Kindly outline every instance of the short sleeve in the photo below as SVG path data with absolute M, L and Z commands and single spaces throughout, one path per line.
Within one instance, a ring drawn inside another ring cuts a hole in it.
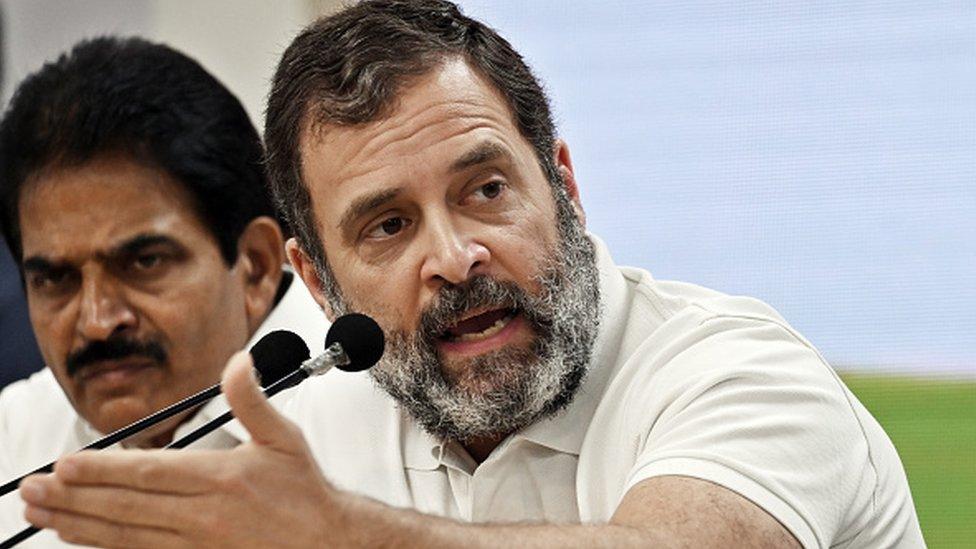
M 774 322 L 751 319 L 719 317 L 702 323 L 702 337 L 675 355 L 656 371 L 641 397 L 628 399 L 630 408 L 648 402 L 663 403 L 656 413 L 643 416 L 637 458 L 630 472 L 626 490 L 647 478 L 668 475 L 696 477 L 724 486 L 756 503 L 788 528 L 805 547 L 827 547 L 844 532 L 851 514 L 869 510 L 876 480 L 865 435 L 842 382 L 816 352 L 786 328 Z

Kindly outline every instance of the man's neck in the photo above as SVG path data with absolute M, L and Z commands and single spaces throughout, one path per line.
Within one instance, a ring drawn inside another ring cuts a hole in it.
M 476 463 L 480 464 L 485 461 L 491 453 L 508 435 L 489 435 L 482 437 L 473 438 L 463 442 L 461 444 L 473 459 Z

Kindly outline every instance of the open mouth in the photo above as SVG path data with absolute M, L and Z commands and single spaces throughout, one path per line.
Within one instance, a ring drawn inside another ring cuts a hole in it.
M 501 308 L 487 311 L 465 318 L 441 334 L 440 339 L 451 343 L 462 342 L 472 342 L 487 339 L 499 333 L 517 316 L 519 311 L 513 308 Z

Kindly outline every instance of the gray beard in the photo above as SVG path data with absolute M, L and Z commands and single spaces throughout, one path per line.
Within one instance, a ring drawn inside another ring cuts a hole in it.
M 504 435 L 556 414 L 571 402 L 586 374 L 599 324 L 599 278 L 593 244 L 587 237 L 565 194 L 556 192 L 559 247 L 551 252 L 536 281 L 540 289 L 536 296 L 514 283 L 478 276 L 458 285 L 445 285 L 421 316 L 420 325 L 415 333 L 387 332 L 387 353 L 369 373 L 425 430 L 436 437 L 463 442 L 484 437 Z M 527 348 L 511 347 L 467 360 L 459 375 L 446 375 L 436 349 L 436 341 L 464 312 L 477 307 L 510 307 L 518 310 L 536 336 Z M 326 296 L 337 315 L 351 310 L 329 272 L 321 273 Z

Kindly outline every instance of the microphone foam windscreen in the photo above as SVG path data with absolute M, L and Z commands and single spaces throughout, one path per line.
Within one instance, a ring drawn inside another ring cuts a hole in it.
M 264 336 L 249 350 L 254 360 L 255 367 L 260 375 L 260 382 L 262 387 L 266 387 L 294 371 L 306 360 L 310 357 L 310 351 L 301 337 L 294 333 L 286 330 L 279 330 L 268 333 Z
M 352 372 L 365 370 L 373 366 L 381 357 L 384 351 L 385 339 L 383 332 L 376 322 L 368 316 L 357 313 L 351 313 L 338 318 L 331 326 L 327 335 L 325 344 L 326 348 L 338 341 L 350 360 L 349 364 L 337 367 L 342 370 Z

